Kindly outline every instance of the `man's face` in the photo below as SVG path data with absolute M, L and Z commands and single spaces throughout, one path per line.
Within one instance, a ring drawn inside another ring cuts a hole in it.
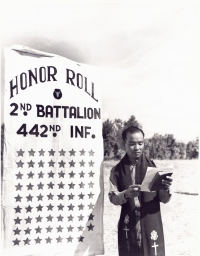
M 143 134 L 141 132 L 133 133 L 128 132 L 127 135 L 125 143 L 124 141 L 124 146 L 127 153 L 129 157 L 129 158 L 133 158 L 135 159 L 139 158 L 139 157 L 142 153 L 144 146 L 144 141 Z

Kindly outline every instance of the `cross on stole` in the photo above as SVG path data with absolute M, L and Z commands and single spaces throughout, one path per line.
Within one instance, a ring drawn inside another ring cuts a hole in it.
M 155 256 L 157 256 L 157 247 L 160 245 L 157 245 L 154 241 L 154 245 L 151 246 L 155 249 Z
M 122 230 L 126 231 L 126 239 L 128 239 L 127 231 L 129 231 L 129 228 L 128 230 L 126 225 L 125 227 L 126 228 Z

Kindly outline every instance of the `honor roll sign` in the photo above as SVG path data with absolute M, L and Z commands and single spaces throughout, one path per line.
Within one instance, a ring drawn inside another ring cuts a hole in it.
M 3 231 L 5 255 L 84 255 L 95 255 L 103 253 L 103 198 L 101 165 L 103 154 L 100 90 L 97 80 L 98 74 L 92 68 L 61 57 L 20 46 L 15 46 L 5 51 L 5 133 L 4 156 L 3 189 Z

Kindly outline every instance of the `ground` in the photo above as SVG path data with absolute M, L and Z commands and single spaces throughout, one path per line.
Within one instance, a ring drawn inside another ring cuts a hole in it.
M 154 160 L 157 166 L 163 166 L 174 165 L 173 183 L 174 183 L 172 188 L 173 194 L 169 203 L 165 204 L 161 204 L 161 211 L 164 229 L 166 253 L 166 256 L 196 256 L 200 255 L 198 251 L 199 245 L 199 221 L 198 217 L 199 209 L 199 200 L 198 191 L 199 187 L 198 160 L 168 160 L 158 161 Z M 108 198 L 109 184 L 109 173 L 111 169 L 117 162 L 115 161 L 104 161 L 104 188 L 105 192 L 104 213 L 104 236 L 105 256 L 118 256 L 117 243 L 117 225 L 120 213 L 120 206 L 115 206 L 110 203 Z

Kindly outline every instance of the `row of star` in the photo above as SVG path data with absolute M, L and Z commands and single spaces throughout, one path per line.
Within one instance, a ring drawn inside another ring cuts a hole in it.
M 27 172 L 28 179 L 34 178 L 32 177 L 36 174 L 31 171 L 28 174 Z M 52 172 L 46 173 L 48 174 L 48 178 L 54 178 L 55 173 L 51 171 Z M 64 177 L 66 173 L 62 171 L 58 173 L 59 177 L 60 178 L 64 178 Z M 46 174 L 43 172 L 41 170 L 39 174 L 38 172 L 38 178 L 44 178 L 42 177 Z M 17 179 L 21 179 L 24 174 L 22 174 L 19 172 L 18 174 L 14 174 L 17 176 Z M 69 174 L 70 178 L 74 178 L 74 177 L 76 173 L 75 174 L 72 170 Z M 80 177 L 80 178 L 84 178 L 85 173 L 82 171 L 79 173 Z M 93 177 L 95 173 L 91 171 L 88 173 L 89 177 Z
M 28 218 L 22 219 L 26 221 L 26 223 L 24 224 L 26 224 L 30 223 L 31 225 L 31 221 L 34 219 L 29 217 L 31 216 L 26 217 Z M 15 220 L 14 218 L 15 225 L 17 224 L 21 224 L 22 218 L 21 220 L 18 216 Z M 43 217 L 40 216 L 40 214 L 37 218 L 36 216 L 35 218 L 37 222 L 38 224 L 38 222 L 42 222 Z M 60 215 L 56 217 L 58 220 L 56 221 L 60 222 L 59 221 L 63 222 L 64 217 Z M 50 221 L 51 223 L 53 218 L 55 218 L 51 216 L 51 214 L 48 215 L 50 216 L 45 217 L 47 218 L 47 222 L 49 222 Z M 94 217 L 95 216 L 94 215 L 90 215 L 89 217 L 89 219 Z M 84 217 L 81 213 L 82 218 Z M 72 210 L 73 212 L 73 209 L 69 209 Z M 94 216 L 93 217 L 90 217 L 90 216 Z M 66 217 L 69 218 L 69 217 L 70 216 Z M 78 219 L 80 217 L 79 215 Z M 71 205 L 72 207 L 72 204 Z
M 18 151 L 17 152 L 18 156 L 24 156 L 22 155 L 26 152 L 21 149 Z M 29 156 L 34 156 L 36 151 L 35 152 L 32 148 L 29 152 L 28 150 Z M 53 155 L 57 152 L 52 149 L 49 151 L 47 152 L 49 152 L 49 156 L 55 156 Z M 76 150 L 75 152 L 73 148 L 71 151 L 67 151 L 70 153 L 70 156 L 75 156 L 76 152 Z M 60 155 L 61 156 L 65 156 L 66 150 L 65 152 L 62 148 L 62 150 L 58 151 Z M 37 152 L 39 152 L 39 156 L 44 156 L 45 151 L 42 149 L 39 151 Z M 83 148 L 80 152 L 79 150 L 81 156 L 85 156 L 86 151 Z M 89 152 L 88 150 L 89 156 L 94 156 L 94 152 L 95 153 L 92 149 Z
M 15 209 L 14 207 L 15 213 L 21 213 L 21 212 L 23 208 L 19 207 L 19 204 Z M 27 207 L 25 207 L 26 213 L 31 212 L 32 212 L 32 209 L 34 209 L 34 207 L 31 207 L 30 205 Z M 45 207 L 40 204 L 39 205 L 35 207 L 36 209 L 37 207 L 37 212 L 42 211 L 42 209 Z M 48 211 L 52 211 L 55 206 L 50 203 L 47 207 Z M 79 209 L 77 210 L 81 211 L 79 210 L 84 210 L 84 208 L 86 205 L 83 205 L 82 203 L 79 205 L 77 205 Z M 63 211 L 63 207 L 64 208 L 66 207 L 60 203 L 61 204 L 57 205 L 58 209 L 59 212 L 59 210 Z M 73 212 L 74 205 L 71 204 L 67 206 L 69 211 L 72 210 Z M 89 208 L 89 209 L 93 209 L 94 208 L 94 204 L 90 203 L 91 204 L 87 205 Z
M 42 228 L 38 226 L 35 230 L 36 234 L 39 233 L 41 234 L 42 230 L 46 230 L 44 229 L 48 230 L 45 232 L 50 233 L 51 233 L 54 228 L 50 227 L 50 226 L 46 228 Z M 20 235 L 20 232 L 24 230 L 20 230 L 18 227 L 14 230 L 14 235 Z M 61 232 L 61 234 L 64 228 L 59 225 L 59 226 L 54 229 L 57 229 L 57 233 Z M 73 232 L 73 229 L 76 227 L 72 227 L 71 224 L 68 228 L 67 226 L 68 232 Z M 94 224 L 93 226 L 91 222 L 89 226 L 86 227 L 88 227 L 88 231 L 91 230 L 93 230 L 94 226 Z M 28 228 L 25 230 L 24 231 L 26 236 L 28 232 L 30 234 L 32 229 Z M 80 225 L 78 228 L 77 226 L 78 232 L 80 231 L 83 231 L 84 227 Z M 31 235 L 33 235 L 32 233 Z
M 23 240 L 24 241 L 24 245 L 30 245 L 31 240 L 27 237 L 26 240 Z M 19 245 L 21 241 L 22 240 L 19 240 L 16 238 L 17 239 L 13 240 L 14 245 Z M 60 235 L 57 239 L 56 237 L 57 243 L 62 243 L 63 238 L 60 237 Z M 50 242 L 54 239 L 52 239 L 49 237 L 44 240 L 46 240 L 46 244 L 48 243 L 52 243 Z M 78 242 L 83 242 L 84 237 L 83 236 L 79 236 L 81 237 L 78 237 Z M 39 243 L 43 240 L 38 237 L 37 239 L 33 239 L 36 241 L 36 245 L 37 243 L 41 244 Z M 73 238 L 74 237 L 68 236 L 70 237 L 66 238 L 69 241 L 67 242 L 72 242 Z
M 35 197 L 30 194 L 27 196 L 26 195 L 27 201 L 27 202 L 31 201 L 32 203 L 32 199 Z M 58 197 L 58 200 L 64 200 L 65 194 L 64 196 L 61 192 L 58 196 L 57 194 Z M 72 194 L 72 193 L 66 196 L 70 197 L 67 199 L 69 200 L 74 200 L 75 195 Z M 49 195 L 45 195 L 48 197 L 48 200 L 53 200 L 53 197 L 56 196 L 50 193 Z M 45 197 L 41 195 L 41 192 L 40 195 L 36 196 L 38 199 L 38 201 L 43 201 L 43 197 Z M 15 197 L 16 201 L 17 202 L 21 202 L 22 197 L 19 196 L 19 193 L 17 197 Z M 90 200 L 91 197 L 93 199 L 94 194 L 91 191 L 89 194 L 87 194 Z M 79 196 L 79 199 L 84 199 L 85 194 L 84 196 L 81 191 L 81 194 L 77 195 Z
M 54 184 L 51 182 L 45 185 L 40 182 L 40 183 L 35 186 L 38 186 L 38 190 L 43 190 L 43 187 L 47 185 L 48 187 L 48 189 L 54 189 L 55 184 Z M 68 183 L 69 189 L 74 189 L 75 185 L 79 185 L 79 189 L 84 189 L 85 184 L 81 181 L 82 182 L 78 184 L 74 184 L 72 181 L 69 185 Z M 61 181 L 58 185 L 58 189 L 64 189 L 65 183 L 64 185 Z M 33 190 L 34 184 L 33 186 L 30 182 L 27 186 L 27 190 Z M 95 183 L 91 182 L 88 183 L 89 188 L 93 188 L 93 187 Z M 23 185 L 18 184 L 17 187 L 18 189 L 16 190 L 21 190 L 21 188 Z
M 36 162 L 33 162 L 31 159 L 28 163 L 27 161 L 28 167 L 29 168 L 34 168 L 34 164 L 36 164 Z M 18 168 L 23 168 L 23 165 L 26 163 L 21 161 L 17 162 L 16 161 L 17 167 Z M 59 163 L 58 161 L 59 167 L 60 169 L 61 167 L 65 168 L 66 161 L 65 163 L 62 159 Z M 49 166 L 50 167 L 54 167 L 54 166 L 56 162 L 55 162 L 51 159 L 52 160 L 48 162 Z M 75 167 L 76 161 L 75 163 L 72 159 L 72 161 L 68 162 L 70 166 L 68 167 Z M 40 162 L 38 162 L 39 167 L 44 167 L 45 161 L 44 163 L 41 159 Z M 92 159 L 89 163 L 88 161 L 89 167 L 93 167 L 95 162 L 93 162 Z M 79 161 L 80 167 L 84 167 L 86 163 L 82 160 L 80 163 Z

